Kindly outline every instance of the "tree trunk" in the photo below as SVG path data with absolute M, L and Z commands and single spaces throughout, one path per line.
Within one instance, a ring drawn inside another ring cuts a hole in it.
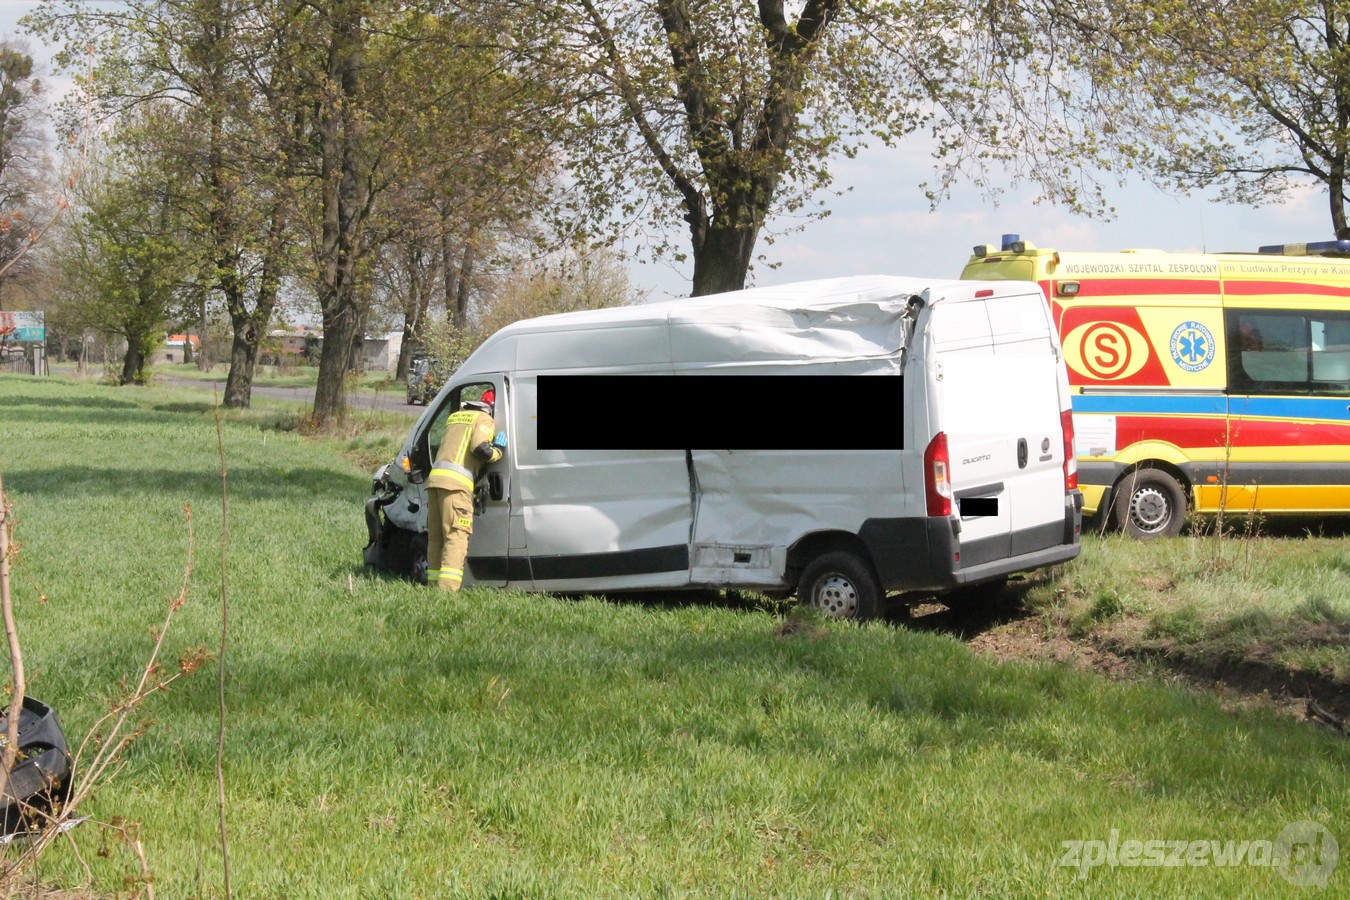
M 232 340 L 230 364 L 224 392 L 223 405 L 228 408 L 248 408 L 251 403 L 251 389 L 261 342 L 256 328 L 251 320 L 246 320 L 242 328 L 236 323 Z
M 406 381 L 410 369 L 413 346 L 420 341 L 418 334 L 418 318 L 409 313 L 405 312 L 403 334 L 395 369 L 395 378 L 400 381 Z
M 360 73 L 363 62 L 362 4 L 358 2 L 337 3 L 333 12 L 328 57 L 328 82 L 336 96 L 318 110 L 322 217 L 319 300 L 325 329 L 312 418 L 322 427 L 343 417 L 346 411 L 345 378 L 351 362 L 351 350 L 360 322 L 355 276 L 361 247 L 360 237 L 370 198 L 362 176 L 360 103 L 361 97 Z
M 1330 210 L 1336 239 L 1341 240 L 1350 239 L 1350 223 L 1347 224 L 1344 167 L 1338 165 L 1333 168 L 1332 177 L 1328 179 Z
M 225 389 L 224 405 L 229 408 L 248 408 L 251 403 L 251 390 L 261 346 L 276 305 L 279 289 L 278 278 L 276 273 L 285 219 L 280 203 L 273 206 L 269 229 L 269 235 L 259 279 L 256 299 L 251 310 L 244 301 L 237 277 L 222 278 L 219 286 L 223 289 L 234 289 L 233 298 L 229 298 L 227 290 L 227 304 L 233 331 L 230 368 Z
M 142 382 L 144 376 L 145 356 L 142 350 L 140 341 L 135 339 L 128 339 L 127 348 L 123 361 L 120 384 L 124 385 Z
M 348 368 L 352 374 L 361 375 L 366 371 L 365 344 L 366 318 L 365 312 L 366 306 L 363 302 L 358 308 L 361 312 L 357 319 L 357 326 L 352 336 Z
M 423 259 L 421 247 L 409 247 L 406 262 L 408 269 L 408 297 L 404 304 L 403 338 L 401 342 L 395 373 L 396 378 L 400 381 L 406 381 L 409 372 L 413 349 L 421 339 L 421 330 L 429 305 L 430 292 L 423 277 Z
M 475 243 L 472 235 L 465 238 L 458 264 L 454 260 L 456 248 L 455 236 L 449 225 L 449 210 L 443 212 L 441 253 L 442 259 L 444 305 L 448 316 L 457 331 L 463 331 L 467 323 L 467 311 L 472 274 L 476 262 Z
M 467 314 L 470 296 L 470 288 L 474 265 L 476 261 L 475 242 L 471 237 L 466 243 L 456 277 L 454 318 L 456 329 L 461 332 L 465 331 L 468 325 Z
M 692 296 L 700 296 L 743 289 L 759 228 L 743 227 L 713 223 L 707 227 L 703 242 L 695 248 Z
M 340 309 L 335 307 L 324 309 L 322 317 L 324 332 L 315 397 L 314 418 L 323 424 L 339 421 L 345 416 L 347 404 L 345 378 L 350 365 L 353 339 L 359 324 L 355 309 L 350 306 Z M 326 411 L 326 416 L 321 416 L 320 410 Z
M 211 344 L 210 327 L 206 301 L 203 298 L 198 311 L 198 323 L 199 346 L 196 358 L 199 371 L 209 371 L 214 363 L 213 357 L 216 351 Z

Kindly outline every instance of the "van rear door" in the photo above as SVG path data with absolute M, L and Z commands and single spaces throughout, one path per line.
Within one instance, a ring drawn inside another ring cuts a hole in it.
M 1018 440 L 1018 470 L 1008 484 L 1012 495 L 1011 554 L 1017 556 L 1065 543 L 1065 467 L 1064 414 L 1069 408 L 1062 358 L 1048 304 L 1040 292 L 990 298 L 987 304 L 994 344 L 995 362 L 1002 384 L 1015 386 L 995 400 L 1011 411 L 1009 424 Z
M 972 300 L 936 304 L 931 326 L 936 354 L 935 375 L 941 388 L 940 428 L 947 433 L 953 493 L 961 516 L 961 568 L 966 568 L 1063 544 L 1065 507 L 1063 422 L 1059 384 L 1060 360 L 1045 299 L 1040 293 L 980 296 L 977 290 Z
M 962 567 L 1009 557 L 1011 544 L 1012 493 L 1009 481 L 1016 469 L 1017 441 L 1007 426 L 1007 409 L 997 404 L 998 394 L 1007 388 L 1000 385 L 994 361 L 991 327 L 984 303 L 947 297 L 934 304 L 926 327 L 933 352 L 930 364 L 930 439 L 939 431 L 947 435 L 951 487 L 961 521 L 960 542 Z

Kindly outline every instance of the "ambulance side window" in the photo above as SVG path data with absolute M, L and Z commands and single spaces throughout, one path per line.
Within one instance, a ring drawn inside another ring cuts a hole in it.
M 1311 315 L 1310 321 L 1312 378 L 1315 393 L 1350 394 L 1350 314 L 1318 314 Z
M 1227 316 L 1230 386 L 1231 392 L 1253 394 L 1350 394 L 1350 314 L 1317 311 L 1229 310 Z

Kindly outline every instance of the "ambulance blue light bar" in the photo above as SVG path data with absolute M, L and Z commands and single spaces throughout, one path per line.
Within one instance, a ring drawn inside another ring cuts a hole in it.
M 1350 254 L 1350 240 L 1333 240 L 1318 242 L 1260 246 L 1258 253 L 1265 254 L 1292 256 L 1310 256 Z
M 1001 237 L 1001 252 L 1011 252 L 1015 254 L 1020 254 L 1033 247 L 1027 243 L 1020 240 L 1020 235 L 1016 233 L 1004 233 Z M 974 256 L 982 258 L 987 257 L 997 251 L 990 245 L 976 245 L 973 249 Z

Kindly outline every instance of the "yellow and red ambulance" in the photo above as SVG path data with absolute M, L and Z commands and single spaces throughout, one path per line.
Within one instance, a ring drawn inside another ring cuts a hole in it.
M 1042 286 L 1061 336 L 1070 380 L 1081 489 L 1087 514 L 1104 513 L 1105 521 L 1141 538 L 1177 534 L 1187 513 L 1350 514 L 1350 257 L 1350 241 L 1264 246 L 1256 253 L 1183 254 L 1143 249 L 1114 253 L 1054 251 L 1004 234 L 1001 246 L 977 246 L 962 278 L 1031 280 Z

